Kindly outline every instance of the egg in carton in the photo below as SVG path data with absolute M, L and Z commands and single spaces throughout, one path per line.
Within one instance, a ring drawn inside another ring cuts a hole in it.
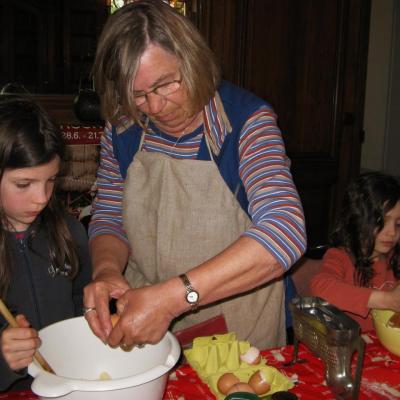
M 229 387 L 238 382 L 247 384 L 251 381 L 251 388 L 262 398 L 267 398 L 277 391 L 288 390 L 293 387 L 293 383 L 284 375 L 279 372 L 276 368 L 267 365 L 264 358 L 258 357 L 259 351 L 253 347 L 248 341 L 238 341 L 235 333 L 230 332 L 226 334 L 200 337 L 194 339 L 192 348 L 184 351 L 186 359 L 199 376 L 210 388 L 218 400 L 223 400 L 230 388 Z M 268 382 L 267 386 L 264 385 L 266 380 Z

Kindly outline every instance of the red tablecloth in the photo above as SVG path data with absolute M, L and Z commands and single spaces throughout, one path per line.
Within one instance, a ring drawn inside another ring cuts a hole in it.
M 363 335 L 366 347 L 359 400 L 396 400 L 400 399 L 400 358 L 391 354 L 380 345 L 374 333 Z M 291 391 L 297 394 L 300 399 L 311 400 L 333 400 L 334 396 L 331 390 L 325 383 L 323 362 L 317 358 L 304 346 L 300 344 L 299 351 L 299 358 L 307 359 L 306 363 L 297 364 L 287 367 L 282 365 L 292 359 L 293 346 L 287 346 L 280 348 L 268 350 L 262 352 L 268 364 L 276 367 L 296 383 Z M 171 373 L 163 400 L 215 400 L 215 396 L 210 392 L 206 384 L 202 383 L 191 367 L 187 365 L 182 365 L 175 371 Z M 15 400 L 37 400 L 36 396 L 29 391 L 23 392 L 11 392 L 4 394 L 0 394 L 0 399 Z

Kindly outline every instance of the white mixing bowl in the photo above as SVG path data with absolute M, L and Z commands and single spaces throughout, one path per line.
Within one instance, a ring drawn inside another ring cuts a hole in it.
M 58 398 L 72 400 L 106 400 L 130 400 L 135 399 L 158 400 L 162 399 L 169 373 L 180 357 L 181 350 L 177 340 L 169 331 L 157 345 L 147 345 L 140 349 L 135 348 L 127 353 L 119 348 L 114 349 L 104 344 L 94 335 L 83 317 L 78 317 L 58 322 L 39 331 L 39 335 L 42 340 L 41 353 L 57 375 L 46 372 L 35 362 L 31 363 L 28 368 L 29 374 L 33 377 L 32 390 L 42 399 Z M 107 374 L 112 378 L 108 380 L 100 380 L 101 376 Z

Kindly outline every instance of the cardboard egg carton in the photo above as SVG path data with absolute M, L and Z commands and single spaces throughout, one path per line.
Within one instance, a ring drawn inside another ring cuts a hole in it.
M 285 376 L 279 372 L 276 368 L 266 365 L 265 359 L 261 358 L 261 361 L 255 365 L 251 365 L 241 360 L 240 355 L 245 353 L 251 346 L 248 341 L 238 341 L 234 332 L 224 334 L 194 338 L 192 348 L 184 351 L 185 356 L 188 362 L 198 375 L 210 388 L 218 400 L 223 400 L 226 396 L 217 390 L 217 382 L 222 375 L 228 372 L 234 373 L 238 377 L 241 382 L 248 382 L 249 379 L 256 371 L 261 370 L 265 371 L 268 376 L 271 376 L 271 390 L 262 396 L 268 396 L 278 391 L 287 390 L 293 387 L 293 383 Z

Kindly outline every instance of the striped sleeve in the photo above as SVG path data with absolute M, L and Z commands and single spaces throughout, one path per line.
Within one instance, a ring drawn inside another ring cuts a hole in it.
M 258 241 L 281 263 L 286 270 L 298 260 L 304 252 L 306 247 L 306 238 L 304 218 L 302 206 L 290 172 L 290 162 L 286 155 L 281 133 L 276 123 L 276 116 L 271 108 L 264 106 L 251 116 L 244 126 L 240 134 L 239 151 L 240 162 L 239 173 L 245 187 L 249 202 L 249 211 L 253 224 L 244 234 Z
M 97 194 L 92 204 L 92 216 L 89 228 L 89 238 L 92 239 L 99 235 L 108 234 L 116 236 L 128 244 L 127 237 L 122 224 L 122 201 L 124 181 L 120 173 L 118 162 L 114 156 L 112 141 L 112 135 L 109 124 L 107 125 L 101 139 L 101 146 L 100 163 L 97 174 L 96 184 Z

